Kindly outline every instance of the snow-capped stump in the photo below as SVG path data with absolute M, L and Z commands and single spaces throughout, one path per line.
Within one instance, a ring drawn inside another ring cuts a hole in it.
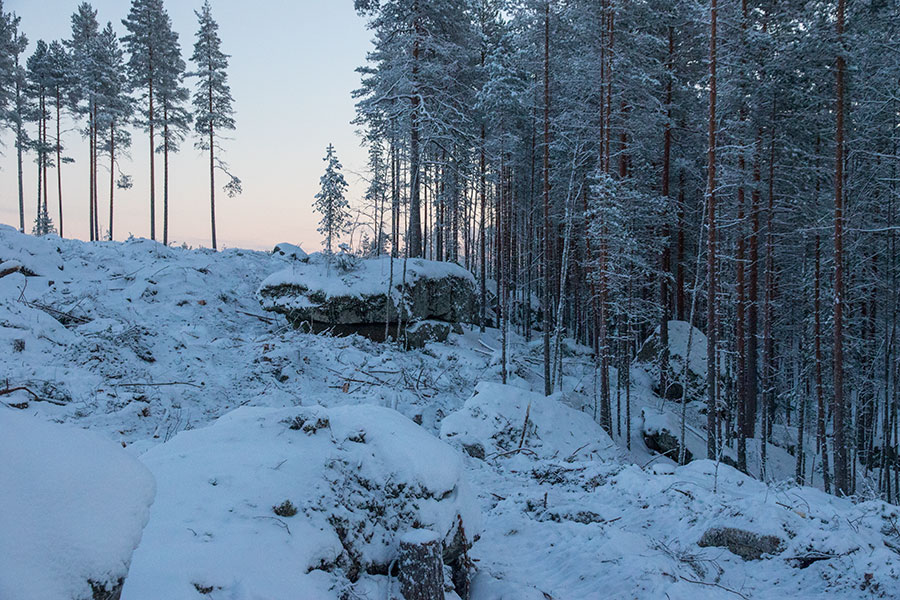
M 309 256 L 300 246 L 288 243 L 279 243 L 274 248 L 272 254 L 286 259 L 304 262 L 308 261 Z
M 475 312 L 475 284 L 473 275 L 457 264 L 414 259 L 393 261 L 393 278 L 390 258 L 335 262 L 320 254 L 314 254 L 307 263 L 297 263 L 290 268 L 271 275 L 259 287 L 258 296 L 264 310 L 284 314 L 295 327 L 308 327 L 315 331 L 328 330 L 337 335 L 359 334 L 379 341 L 384 339 L 386 321 L 396 324 L 401 318 L 404 323 L 428 320 L 454 323 L 473 322 Z M 397 330 L 392 327 L 389 336 Z
M 678 438 L 673 432 L 669 422 L 670 413 L 659 413 L 652 410 L 644 409 L 641 412 L 641 432 L 643 441 L 647 448 L 676 462 L 679 461 L 681 449 Z M 691 451 L 685 447 L 684 464 L 691 462 L 693 458 Z
M 401 535 L 412 529 L 432 530 L 445 563 L 468 583 L 468 564 L 465 555 L 480 525 L 478 507 L 463 477 L 462 461 L 454 450 L 393 410 L 372 406 L 351 406 L 335 408 L 309 407 L 285 409 L 241 408 L 224 416 L 207 428 L 183 432 L 167 443 L 150 450 L 143 458 L 160 482 L 157 501 L 123 593 L 130 600 L 196 600 L 199 589 L 213 589 L 228 598 L 336 598 L 353 586 L 375 586 L 386 592 L 390 565 L 400 559 Z
M 440 538 L 432 531 L 425 529 L 412 529 L 400 537 L 398 561 L 399 571 L 398 579 L 400 590 L 405 600 L 444 600 L 444 581 L 442 551 Z
M 594 453 L 601 454 L 613 444 L 608 435 L 591 417 L 568 406 L 555 396 L 548 397 L 512 386 L 488 382 L 480 382 L 474 394 L 461 409 L 448 415 L 442 422 L 440 434 L 441 438 L 457 445 L 471 456 L 478 458 L 488 458 L 517 453 L 528 412 L 528 422 L 523 447 L 528 455 L 541 458 L 556 458 L 563 459 L 589 456 Z
M 776 555 L 784 550 L 784 541 L 777 536 L 760 534 L 742 529 L 731 527 L 715 527 L 706 531 L 698 542 L 699 547 L 722 547 L 746 561 L 753 560 L 759 560 L 765 555 Z
M 0 408 L 0 558 L 0 598 L 22 600 L 118 600 L 128 571 L 132 555 L 140 540 L 154 496 L 155 484 L 148 470 L 118 446 L 92 433 L 67 426 L 47 423 L 28 415 Z
M 690 336 L 691 351 L 687 367 L 687 389 L 686 398 L 689 402 L 703 398 L 706 384 L 707 362 L 706 350 L 707 342 L 706 335 L 697 328 L 693 328 L 686 321 L 668 321 L 669 351 L 668 361 L 667 390 L 659 390 L 659 359 L 662 351 L 660 341 L 660 328 L 657 326 L 652 335 L 645 340 L 638 353 L 637 360 L 652 379 L 653 391 L 658 395 L 669 400 L 681 401 L 684 392 L 681 382 L 684 375 L 684 360 L 687 355 L 688 340 Z

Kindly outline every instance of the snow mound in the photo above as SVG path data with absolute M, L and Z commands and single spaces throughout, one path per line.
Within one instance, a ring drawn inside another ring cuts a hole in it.
M 614 445 L 608 435 L 591 417 L 568 406 L 557 396 L 548 397 L 511 386 L 482 381 L 476 388 L 475 395 L 466 401 L 462 409 L 452 413 L 442 421 L 440 437 L 459 445 L 472 456 L 489 457 L 510 453 L 519 447 L 527 411 L 528 423 L 524 442 L 525 454 L 543 458 L 584 458 L 595 453 L 601 454 Z
M 298 245 L 287 243 L 279 243 L 274 248 L 273 255 L 296 261 L 306 261 L 309 259 L 309 255 Z
M 127 575 L 133 551 L 138 546 L 155 492 L 154 480 L 147 469 L 114 443 L 103 440 L 98 435 L 67 426 L 47 423 L 31 416 L 0 407 L 0 582 L 0 597 L 19 600 L 84 600 L 96 597 L 94 591 L 115 590 Z
M 386 586 L 388 567 L 395 557 L 400 538 L 413 529 L 426 528 L 437 533 L 445 544 L 445 563 L 464 565 L 468 562 L 446 554 L 465 553 L 480 525 L 478 509 L 463 476 L 462 460 L 454 450 L 393 410 L 373 406 L 307 407 L 285 409 L 239 408 L 207 428 L 184 432 L 142 457 L 160 483 L 157 501 L 123 596 L 135 600 L 195 600 L 200 592 L 228 598 L 336 598 L 351 585 Z

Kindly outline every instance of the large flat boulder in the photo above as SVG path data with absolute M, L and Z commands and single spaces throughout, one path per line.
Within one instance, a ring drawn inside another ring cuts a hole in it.
M 396 323 L 401 320 L 405 323 L 428 320 L 455 323 L 473 322 L 475 317 L 475 280 L 471 273 L 454 263 L 438 262 L 419 259 L 393 259 L 393 275 L 390 258 L 334 261 L 320 254 L 310 256 L 308 263 L 296 263 L 264 280 L 257 293 L 264 310 L 284 314 L 295 327 L 306 327 L 313 331 L 329 330 L 338 335 L 356 333 L 375 339 L 385 338 L 385 322 Z

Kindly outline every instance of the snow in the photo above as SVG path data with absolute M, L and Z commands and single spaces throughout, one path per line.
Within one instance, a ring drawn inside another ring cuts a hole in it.
M 47 423 L 41 419 L 0 406 L 0 557 L 0 597 L 20 600 L 91 599 L 92 592 L 89 582 L 112 587 L 128 573 L 132 553 L 138 545 L 155 493 L 154 481 L 147 469 L 118 446 L 93 433 L 68 426 Z
M 385 257 L 355 261 L 348 271 L 335 264 L 330 264 L 328 256 L 318 253 L 311 256 L 308 264 L 293 264 L 290 268 L 279 271 L 266 278 L 260 287 L 295 286 L 308 290 L 312 293 L 321 293 L 325 298 L 342 297 L 359 297 L 382 294 L 387 290 L 391 269 L 391 257 Z M 435 280 L 450 277 L 457 277 L 474 284 L 474 276 L 456 263 L 431 261 L 420 259 L 393 259 L 393 282 L 395 287 L 401 285 L 405 273 L 405 282 L 410 284 L 420 280 Z
M 308 260 L 309 256 L 300 246 L 288 243 L 279 243 L 274 247 L 273 254 L 296 261 L 304 261 Z
M 489 382 L 481 382 L 476 386 L 475 395 L 466 402 L 462 409 L 449 415 L 442 421 L 440 436 L 461 446 L 478 444 L 489 454 L 498 455 L 518 449 L 527 412 L 528 424 L 524 447 L 536 456 L 547 457 L 552 456 L 573 457 L 577 455 L 588 456 L 614 444 L 599 425 L 588 416 L 567 406 L 557 397 L 547 397 L 515 387 Z
M 478 509 L 464 480 L 461 458 L 450 448 L 395 411 L 371 405 L 329 408 L 317 407 L 281 409 L 240 408 L 224 416 L 210 427 L 178 434 L 175 438 L 142 456 L 160 483 L 158 497 L 122 596 L 129 599 L 195 600 L 198 588 L 213 588 L 219 596 L 237 600 L 247 598 L 338 598 L 347 558 L 338 529 L 346 528 L 344 544 L 352 548 L 361 564 L 389 565 L 404 531 L 415 526 L 429 528 L 429 540 L 451 538 L 461 517 L 470 537 L 478 531 Z M 287 500 L 297 508 L 296 516 L 276 516 L 272 508 Z M 415 502 L 392 502 L 391 495 L 416 497 Z
M 333 598 L 384 598 L 392 583 L 387 575 L 364 573 L 353 583 L 344 567 L 328 563 L 345 551 L 328 516 L 356 523 L 361 558 L 374 561 L 392 560 L 400 535 L 427 529 L 445 537 L 462 512 L 476 570 L 471 600 L 634 598 L 710 599 L 791 597 L 795 599 L 895 597 L 900 580 L 900 511 L 876 501 L 841 499 L 792 483 L 794 458 L 785 448 L 769 444 L 765 483 L 703 459 L 682 467 L 645 449 L 641 427 L 680 430 L 681 404 L 661 400 L 650 390 L 653 380 L 636 367 L 631 371 L 631 431 L 627 431 L 625 398 L 615 399 L 616 369 L 612 369 L 613 434 L 596 424 L 596 369 L 588 350 L 566 339 L 561 388 L 552 398 L 542 397 L 540 341 L 510 333 L 510 386 L 500 382 L 500 334 L 467 326 L 444 342 L 409 353 L 356 336 L 337 338 L 300 333 L 261 309 L 256 293 L 266 276 L 337 291 L 386 290 L 388 261 L 369 261 L 345 271 L 313 254 L 308 265 L 268 252 L 186 250 L 137 239 L 122 243 L 86 243 L 54 237 L 32 238 L 0 225 L 0 261 L 18 260 L 27 270 L 0 277 L 0 381 L 28 386 L 41 400 L 21 391 L 0 397 L 5 404 L 28 407 L 20 413 L 0 406 L 0 478 L 9 478 L 13 464 L 28 466 L 19 486 L 0 486 L 0 598 L 71 598 L 88 577 L 120 577 L 149 513 L 149 520 L 131 562 L 123 598 Z M 747 563 L 723 548 L 697 546 L 704 532 L 715 526 L 736 527 L 784 539 L 783 553 Z M 686 445 L 696 457 L 705 456 L 705 417 L 698 402 L 686 406 Z M 451 272 L 473 281 L 459 266 L 407 261 L 408 278 Z M 9 498 L 48 485 L 50 471 L 72 477 L 33 500 L 36 512 Z M 26 553 L 30 541 L 47 543 L 45 522 L 75 541 Z M 402 479 L 423 498 L 374 493 Z M 147 512 L 149 476 L 128 454 L 146 464 L 157 480 L 157 500 Z M 395 530 L 368 516 L 366 502 L 397 518 Z M 304 414 L 315 431 L 292 430 L 281 421 Z M 691 360 L 705 361 L 705 340 L 695 330 Z M 750 473 L 761 473 L 759 444 L 749 444 Z M 801 568 L 791 559 L 813 551 L 828 557 Z M 279 517 L 272 510 L 289 499 L 299 511 L 294 517 Z M 89 503 L 82 518 L 73 508 L 100 489 L 102 503 Z M 71 439 L 88 440 L 97 451 L 71 450 Z M 522 452 L 517 451 L 529 404 L 529 424 Z M 471 456 L 472 444 L 483 445 L 484 459 Z M 18 421 L 12 437 L 6 434 L 10 417 Z M 402 277 L 403 260 L 397 260 L 394 278 Z M 29 462 L 8 461 L 7 456 L 31 457 Z M 686 327 L 671 340 L 686 340 Z M 321 416 L 329 427 L 314 427 Z

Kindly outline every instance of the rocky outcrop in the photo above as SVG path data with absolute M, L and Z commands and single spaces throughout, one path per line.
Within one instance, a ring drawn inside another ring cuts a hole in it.
M 684 396 L 688 402 L 702 399 L 705 391 L 707 366 L 706 350 L 707 338 L 700 330 L 691 327 L 686 321 L 668 321 L 668 352 L 667 385 L 666 390 L 659 389 L 659 371 L 660 359 L 663 351 L 660 340 L 660 331 L 659 327 L 644 341 L 637 355 L 637 360 L 652 379 L 654 393 L 668 400 L 681 401 Z M 685 376 L 685 357 L 690 354 L 686 372 L 687 386 L 686 395 L 682 382 Z M 688 337 L 690 337 L 691 353 L 687 351 Z
M 123 598 L 187 598 L 178 589 L 217 590 L 216 596 L 237 597 L 242 589 L 253 589 L 259 598 L 284 598 L 283 589 L 302 589 L 306 598 L 331 598 L 330 590 L 358 582 L 364 587 L 376 576 L 385 576 L 401 562 L 400 545 L 410 532 L 430 531 L 427 570 L 439 561 L 448 567 L 446 582 L 464 599 L 471 565 L 466 555 L 480 526 L 479 506 L 464 477 L 462 459 L 456 451 L 395 411 L 377 406 L 307 407 L 284 409 L 240 408 L 220 418 L 211 426 L 182 433 L 142 457 L 160 481 L 179 481 L 161 490 L 125 587 Z M 234 550 L 234 539 L 258 553 L 252 560 Z M 189 565 L 178 557 L 191 555 L 195 560 Z M 205 537 L 199 541 L 187 528 Z
M 266 279 L 257 293 L 264 310 L 284 314 L 293 326 L 315 332 L 328 331 L 336 335 L 359 334 L 377 341 L 396 336 L 398 322 L 412 325 L 400 331 L 408 347 L 422 347 L 428 340 L 445 340 L 451 331 L 445 324 L 472 323 L 475 317 L 475 285 L 473 276 L 459 265 L 414 259 L 391 261 L 385 258 L 336 263 L 321 255 L 313 255 L 307 263 L 299 263 Z M 385 328 L 386 322 L 396 326 Z

